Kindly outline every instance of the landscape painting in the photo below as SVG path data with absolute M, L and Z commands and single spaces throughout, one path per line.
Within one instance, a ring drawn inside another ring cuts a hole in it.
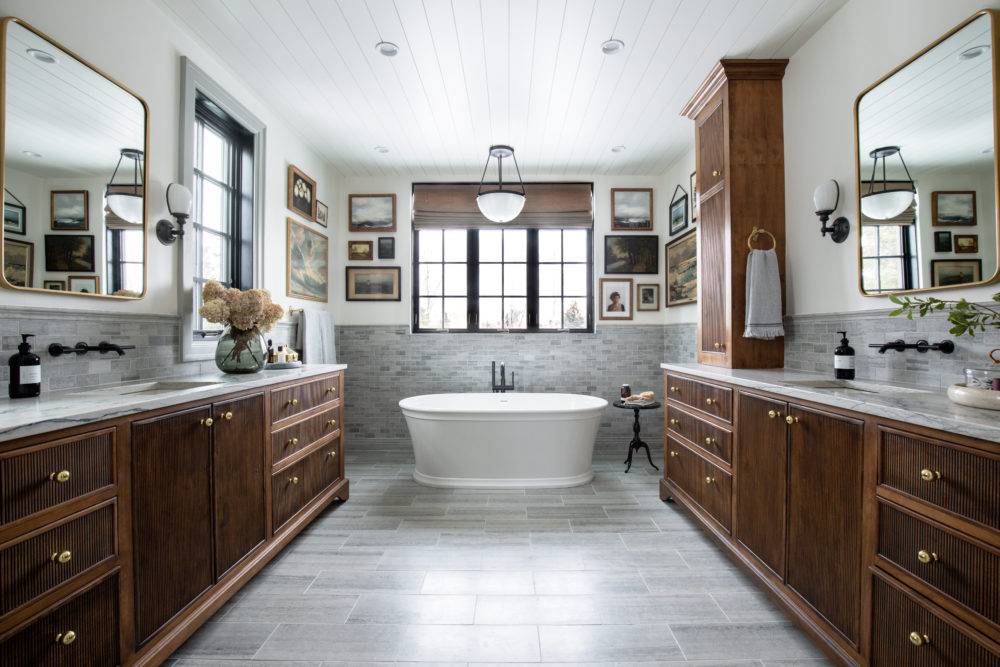
M 396 231 L 396 194 L 350 194 L 349 199 L 349 232 L 365 232 L 372 231 L 385 232 Z
M 653 190 L 649 188 L 613 188 L 611 192 L 612 206 L 612 229 L 619 231 L 651 231 L 653 227 Z
M 666 292 L 665 303 L 667 307 L 695 302 L 697 298 L 697 236 L 694 229 L 683 236 L 667 244 L 665 248 L 666 260 Z
M 931 198 L 932 222 L 933 226 L 973 226 L 977 224 L 976 191 L 934 191 Z
M 26 235 L 26 210 L 24 206 L 12 203 L 4 202 L 4 232 L 22 235 Z
M 33 261 L 34 243 L 7 239 L 4 240 L 3 265 L 4 276 L 9 284 L 18 287 L 33 287 Z
M 90 273 L 95 271 L 94 235 L 45 235 L 45 271 L 50 272 L 77 272 Z
M 400 267 L 346 267 L 346 300 L 351 301 L 401 301 L 400 285 L 401 271 Z
M 85 190 L 77 191 L 51 191 L 51 229 L 58 231 L 85 231 L 89 229 L 88 203 L 90 194 Z
M 289 218 L 287 222 L 287 256 L 286 295 L 293 297 L 324 302 L 328 301 L 328 260 L 329 245 L 327 237 Z
M 658 274 L 658 259 L 659 237 L 655 235 L 629 236 L 616 235 L 605 236 L 604 273 L 611 274 Z

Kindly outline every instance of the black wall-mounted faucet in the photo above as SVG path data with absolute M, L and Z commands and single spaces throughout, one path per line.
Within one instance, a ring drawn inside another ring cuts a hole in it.
M 54 357 L 58 357 L 67 354 L 74 353 L 79 356 L 94 351 L 104 354 L 110 352 L 114 352 L 120 356 L 125 356 L 125 350 L 135 349 L 135 345 L 119 345 L 111 343 L 102 340 L 97 346 L 91 346 L 84 342 L 79 342 L 73 347 L 63 345 L 56 343 L 49 344 L 48 350 L 49 354 Z
M 885 354 L 886 351 L 891 350 L 899 352 L 909 349 L 914 349 L 921 353 L 925 353 L 930 350 L 939 351 L 944 354 L 950 354 L 955 351 L 955 346 L 953 342 L 949 340 L 944 340 L 938 343 L 931 344 L 926 340 L 919 340 L 915 343 L 906 343 L 902 338 L 895 341 L 879 344 L 869 344 L 869 348 L 877 348 L 880 354 Z
M 493 393 L 506 393 L 506 391 L 514 391 L 514 372 L 512 371 L 510 385 L 506 384 L 505 371 L 505 366 L 502 361 L 500 365 L 500 383 L 498 386 L 496 379 L 496 362 L 493 360 L 491 368 L 491 381 Z

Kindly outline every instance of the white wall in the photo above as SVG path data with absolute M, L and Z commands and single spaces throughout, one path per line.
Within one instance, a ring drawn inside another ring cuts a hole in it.
M 162 246 L 150 232 L 157 220 L 167 215 L 164 194 L 166 185 L 177 180 L 179 153 L 180 56 L 187 56 L 263 122 L 267 127 L 265 194 L 264 285 L 279 302 L 316 308 L 317 303 L 285 298 L 285 218 L 293 215 L 285 209 L 286 164 L 294 163 L 318 181 L 318 197 L 330 206 L 331 229 L 335 229 L 340 216 L 338 180 L 336 169 L 310 149 L 307 139 L 299 136 L 219 60 L 193 38 L 151 0 L 89 0 L 85 2 L 65 2 L 30 0 L 0 0 L 0 14 L 21 18 L 114 77 L 143 97 L 149 107 L 150 141 L 147 157 L 149 164 L 149 194 L 148 289 L 145 298 L 137 301 L 95 300 L 75 297 L 0 290 L 0 306 L 37 306 L 66 309 L 99 309 L 111 312 L 178 314 L 177 269 L 177 246 Z M 39 211 L 28 210 L 28 223 L 33 229 L 44 220 Z M 331 261 L 331 277 L 336 276 L 338 264 Z M 43 249 L 36 245 L 36 265 Z
M 980 0 L 851 0 L 791 57 L 783 82 L 785 162 L 787 306 L 788 314 L 826 313 L 886 308 L 890 305 L 885 297 L 867 297 L 859 294 L 857 273 L 857 215 L 855 206 L 854 139 L 853 103 L 859 92 L 978 10 L 987 7 L 1000 7 L 1000 3 Z M 851 236 L 844 244 L 836 244 L 818 234 L 819 222 L 813 212 L 812 193 L 817 184 L 834 177 L 841 185 L 840 211 L 852 224 Z M 995 287 L 941 291 L 937 296 L 988 301 Z

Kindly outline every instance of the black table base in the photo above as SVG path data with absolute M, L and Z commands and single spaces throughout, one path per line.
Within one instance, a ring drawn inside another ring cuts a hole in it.
M 634 453 L 641 449 L 645 451 L 649 464 L 659 472 L 659 468 L 652 462 L 650 447 L 640 438 L 640 426 L 639 413 L 641 409 L 659 408 L 659 403 L 650 404 L 639 406 L 632 406 L 616 400 L 613 407 L 632 409 L 634 413 L 633 434 L 634 434 L 629 446 L 627 458 L 624 462 L 627 466 L 625 472 L 628 473 L 632 465 Z

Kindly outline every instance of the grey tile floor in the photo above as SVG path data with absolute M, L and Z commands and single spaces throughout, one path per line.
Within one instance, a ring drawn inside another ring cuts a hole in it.
M 445 490 L 423 487 L 412 481 L 413 458 L 408 446 L 392 443 L 348 442 L 347 469 L 351 484 L 351 500 L 324 513 L 172 657 L 168 664 L 178 667 L 252 665 L 319 666 L 408 663 L 464 665 L 497 663 L 619 665 L 640 664 L 757 665 L 817 665 L 828 664 L 811 644 L 678 508 L 658 500 L 658 473 L 641 462 L 624 475 L 623 444 L 597 447 L 592 484 L 562 490 Z

